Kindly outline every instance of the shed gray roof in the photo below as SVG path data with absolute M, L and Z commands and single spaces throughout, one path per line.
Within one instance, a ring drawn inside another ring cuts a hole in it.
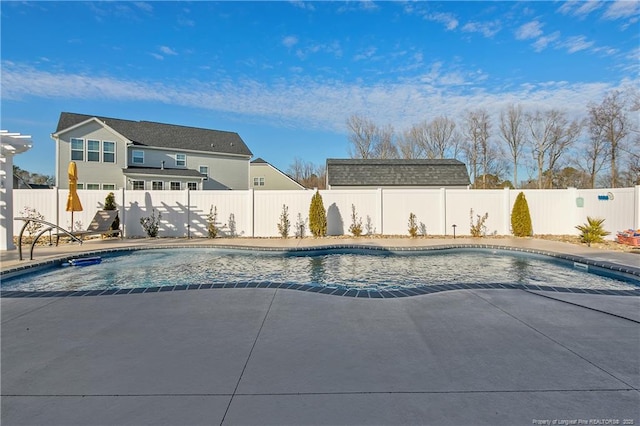
M 144 121 L 134 121 L 66 112 L 62 112 L 58 124 L 56 133 L 60 132 L 94 117 L 103 122 L 128 139 L 136 145 L 181 150 L 179 149 L 198 151 L 252 156 L 251 151 L 237 133 L 176 125 Z
M 465 164 L 454 159 L 418 160 L 346 159 L 327 159 L 327 167 L 328 185 L 333 186 L 397 186 L 438 187 L 465 186 L 471 184 Z

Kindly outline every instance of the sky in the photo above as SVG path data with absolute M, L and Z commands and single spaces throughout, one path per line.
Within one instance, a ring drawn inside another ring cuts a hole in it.
M 585 116 L 587 103 L 599 103 L 608 91 L 640 87 L 640 1 L 514 2 L 428 2 L 304 2 L 300 1 L 220 2 L 0 2 L 1 26 L 1 128 L 32 136 L 33 149 L 16 157 L 13 163 L 30 172 L 54 175 L 55 144 L 51 138 L 62 111 L 133 120 L 143 120 L 237 132 L 254 154 L 286 172 L 295 157 L 322 165 L 327 158 L 348 158 L 349 146 L 346 119 L 357 113 L 383 126 L 391 124 L 398 133 L 419 122 L 443 115 L 456 119 L 470 109 L 485 108 L 495 120 L 506 105 L 517 102 L 525 108 L 559 108 L 573 117 Z

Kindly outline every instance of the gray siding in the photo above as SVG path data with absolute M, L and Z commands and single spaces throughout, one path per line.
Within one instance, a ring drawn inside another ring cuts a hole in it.
M 121 188 L 124 182 L 122 172 L 126 165 L 127 150 L 125 141 L 112 132 L 95 122 L 89 122 L 89 123 L 64 133 L 60 134 L 56 182 L 57 186 L 62 189 L 68 189 L 68 177 L 67 172 L 69 163 L 71 160 L 71 138 L 78 138 L 85 140 L 84 146 L 85 150 L 84 157 L 84 161 L 76 161 L 79 179 L 77 183 L 86 183 L 115 184 L 117 188 Z M 106 141 L 116 142 L 115 163 L 106 163 L 102 162 L 102 154 L 99 162 L 91 162 L 87 161 L 87 139 Z
M 250 174 L 249 187 L 255 190 L 299 190 L 304 188 L 275 168 L 267 163 L 252 163 L 250 167 Z M 255 177 L 260 178 L 260 177 L 264 178 L 265 186 L 254 186 L 253 181 Z

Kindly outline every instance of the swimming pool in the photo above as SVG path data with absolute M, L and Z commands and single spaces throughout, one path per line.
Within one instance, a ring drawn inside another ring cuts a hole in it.
M 397 252 L 385 250 L 345 249 L 278 252 L 208 248 L 152 249 L 114 252 L 102 255 L 102 263 L 85 267 L 57 266 L 38 272 L 3 280 L 2 291 L 41 292 L 117 292 L 136 289 L 157 289 L 161 291 L 171 288 L 245 287 L 312 288 L 328 294 L 328 289 L 370 291 L 403 291 L 412 295 L 425 289 L 488 288 L 514 288 L 583 290 L 583 292 L 634 291 L 640 290 L 640 279 L 621 280 L 586 272 L 586 265 L 540 255 L 493 249 L 458 249 Z

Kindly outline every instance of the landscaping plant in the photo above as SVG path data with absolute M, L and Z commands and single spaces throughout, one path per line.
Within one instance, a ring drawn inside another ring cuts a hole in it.
M 304 238 L 305 236 L 306 227 L 307 223 L 306 219 L 303 219 L 301 213 L 298 213 L 297 220 L 295 227 L 296 231 L 295 236 L 297 238 Z
M 20 213 L 20 217 L 25 217 L 31 219 L 39 220 L 43 220 L 46 218 L 34 208 L 32 208 L 25 206 Z M 30 237 L 34 236 L 44 225 L 41 223 L 32 221 L 27 224 L 26 229 Z
M 411 212 L 409 216 L 408 229 L 409 235 L 413 238 L 417 236 L 418 234 L 418 230 L 417 219 L 415 214 Z
M 603 224 L 606 219 L 587 217 L 587 222 L 586 224 L 575 226 L 580 231 L 580 235 L 581 241 L 585 243 L 590 247 L 592 242 L 593 243 L 603 242 L 603 237 L 610 234 L 610 232 L 603 230 Z
M 104 210 L 111 211 L 116 210 L 117 208 L 115 201 L 115 196 L 113 192 L 109 192 L 105 199 L 104 208 Z M 119 229 L 120 221 L 118 216 L 116 216 L 112 224 L 110 229 L 114 231 L 120 230 Z M 117 233 L 112 234 L 117 236 Z
M 327 221 L 326 212 L 324 208 L 322 197 L 317 189 L 316 192 L 313 196 L 311 201 L 309 213 L 309 227 L 312 234 L 316 237 L 322 237 L 326 236 L 327 230 Z
M 358 218 L 356 213 L 356 209 L 354 204 L 352 204 L 352 216 L 351 214 L 352 223 L 349 228 L 349 232 L 355 237 L 358 237 L 362 235 L 362 222 L 361 218 Z
M 155 213 L 155 209 L 152 209 L 152 213 L 151 216 L 145 217 L 140 217 L 140 222 L 148 237 L 154 238 L 158 236 L 159 226 L 161 218 L 161 214 L 159 211 L 156 217 Z
M 283 204 L 283 208 L 282 212 L 280 216 L 280 221 L 277 225 L 279 233 L 280 234 L 282 238 L 288 238 L 289 233 L 290 229 L 290 223 L 288 213 L 288 208 L 287 206 Z
M 477 219 L 474 224 L 474 213 L 472 208 L 470 211 L 470 232 L 472 237 L 483 237 L 486 233 L 486 229 L 485 222 L 488 217 L 488 213 L 486 213 L 482 216 L 477 214 Z
M 533 235 L 530 213 L 527 201 L 523 192 L 520 192 L 517 197 L 512 210 L 511 219 L 511 225 L 513 236 L 522 237 L 528 237 Z
M 217 220 L 217 207 L 213 206 L 210 207 L 210 211 L 207 217 L 207 229 L 209 238 L 216 238 L 219 232 L 219 230 L 216 224 Z

